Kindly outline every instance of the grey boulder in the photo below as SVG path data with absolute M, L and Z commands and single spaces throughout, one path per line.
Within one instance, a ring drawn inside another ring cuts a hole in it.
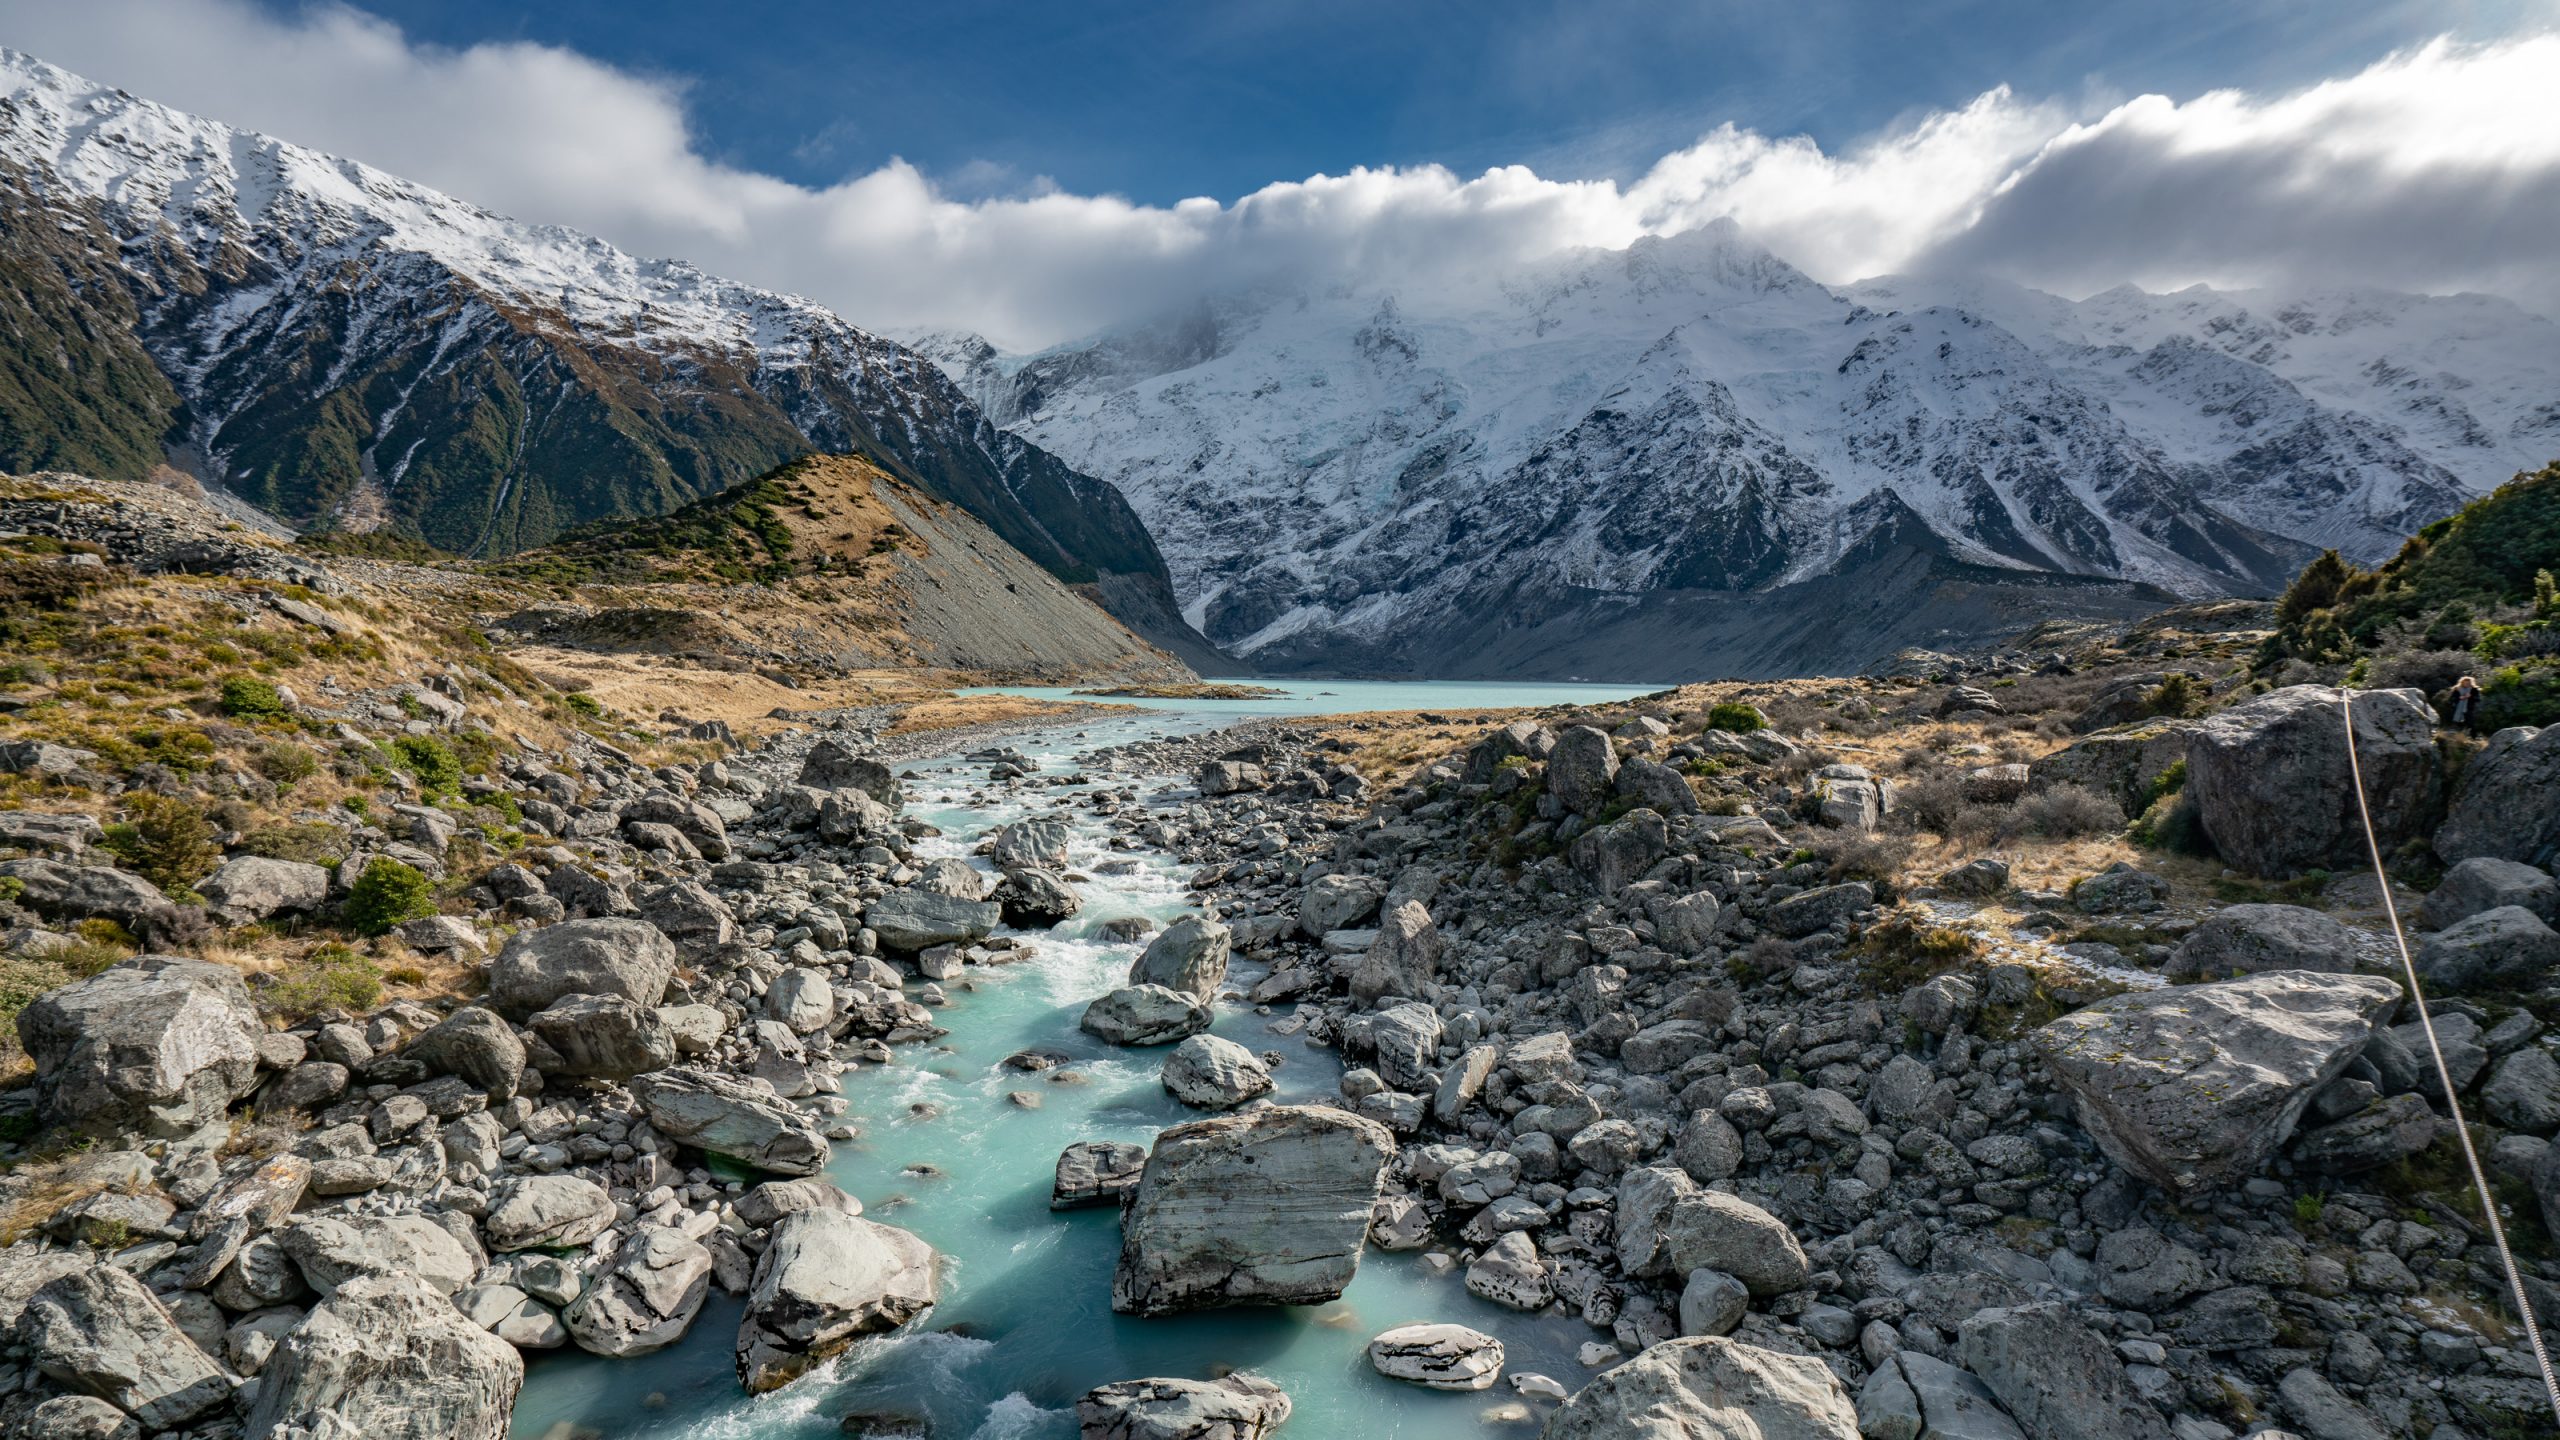
M 2477 913 L 2420 940 L 2415 958 L 2421 977 L 2431 989 L 2461 990 L 2484 987 L 2534 988 L 2560 970 L 2560 935 L 2533 913 L 2521 906 L 2502 906 Z
M 2111 1345 L 2059 1303 L 1981 1309 L 1960 1325 L 1958 1350 L 1963 1366 L 1979 1379 L 2032 1440 L 2169 1440 L 2170 1430 L 2160 1414 L 2137 1393 Z
M 738 1374 L 749 1393 L 762 1393 L 781 1386 L 866 1335 L 899 1328 L 930 1308 L 938 1297 L 935 1254 L 928 1244 L 909 1232 L 829 1209 L 810 1209 L 788 1216 L 776 1224 L 758 1262 L 736 1344 Z
M 1478 1330 L 1456 1324 L 1436 1323 L 1398 1326 L 1373 1337 L 1366 1350 L 1373 1369 L 1383 1376 L 1437 1390 L 1478 1391 L 1492 1387 L 1506 1362 L 1502 1342 Z
M 387 1274 L 350 1280 L 320 1304 L 284 1338 L 266 1364 L 244 1428 L 247 1440 L 297 1440 L 307 1436 L 371 1440 L 504 1440 L 525 1370 L 516 1348 L 470 1321 L 443 1295 L 409 1274 Z
M 2442 761 L 2435 744 L 2435 714 L 2417 690 L 2348 691 L 2304 685 L 2287 687 L 2221 711 L 2199 722 L 2189 735 L 2187 791 L 2216 850 L 2226 862 L 2247 873 L 2276 877 L 2315 867 L 2342 868 L 2365 864 L 2368 850 L 2349 764 L 2346 715 L 2352 713 L 2356 753 L 2376 835 L 2385 854 L 2431 831 L 2443 807 Z
M 2461 783 L 2433 843 L 2440 858 L 2453 863 L 2477 857 L 2493 857 L 2551 869 L 2560 858 L 2560 726 L 2507 728 L 2494 734 L 2485 749 L 2464 768 Z
M 1357 1272 L 1383 1168 L 1396 1151 L 1393 1134 L 1377 1122 L 1332 1109 L 1292 1106 L 1191 1122 L 1162 1130 L 1122 1218 L 1122 1248 L 1113 1283 L 1113 1308 L 1123 1314 L 1156 1315 L 1233 1305 L 1317 1304 L 1338 1297 Z
M 1205 1001 L 1214 997 L 1226 976 L 1232 945 L 1232 933 L 1228 927 L 1208 917 L 1196 914 L 1184 916 L 1155 937 L 1132 964 L 1128 982 L 1133 986 L 1161 986 Z
M 1619 1183 L 1616 1244 L 1621 1264 L 1636 1275 L 1682 1275 L 1701 1268 L 1722 1271 L 1741 1281 L 1754 1296 L 1768 1297 L 1801 1288 L 1810 1274 L 1807 1259 L 1793 1232 L 1778 1218 L 1738 1197 L 1704 1189 L 1680 1169 L 1645 1166 L 1628 1172 Z
M 1916 1351 L 1902 1350 L 1889 1357 L 1870 1374 L 1856 1401 L 1861 1434 L 1868 1440 L 2026 1440 L 2023 1433 L 1979 1378 L 1946 1362 Z
M 1545 784 L 1547 791 L 1572 812 L 1588 817 L 1598 815 L 1612 799 L 1618 763 L 1609 735 L 1592 726 L 1574 726 L 1560 733 L 1546 760 Z
M 34 1065 L 39 1112 L 52 1123 L 99 1135 L 135 1130 L 162 1136 L 180 1136 L 219 1119 L 257 1080 L 258 1038 L 265 1032 L 238 971 L 223 965 L 171 956 L 143 956 L 42 995 L 20 1012 L 17 1023 L 21 1043 Z
M 1427 909 L 1419 901 L 1407 900 L 1388 907 L 1381 919 L 1375 936 L 1352 970 L 1350 992 L 1358 999 L 1371 1002 L 1389 995 L 1420 999 L 1436 977 L 1443 950 L 1443 940 Z
M 1080 1028 L 1113 1044 L 1136 1046 L 1166 1044 L 1207 1030 L 1213 1017 L 1207 1004 L 1191 995 L 1159 985 L 1143 984 L 1119 988 L 1091 1001 L 1079 1020 Z
M 656 1009 L 620 996 L 572 994 L 532 1016 L 527 1026 L 550 1051 L 541 1067 L 548 1073 L 621 1081 L 673 1065 L 678 1055 L 675 1037 Z
M 1267 1440 L 1291 1414 L 1291 1401 L 1276 1385 L 1257 1376 L 1238 1373 L 1213 1381 L 1155 1378 L 1118 1382 L 1088 1391 L 1076 1404 L 1080 1440 Z
M 674 1343 L 683 1336 L 706 1300 L 713 1269 L 711 1252 L 680 1231 L 654 1225 L 641 1227 L 625 1238 L 601 1272 L 592 1277 L 562 1317 L 569 1336 L 582 1350 L 615 1357 L 651 1353 Z
M 158 888 L 138 875 L 104 866 L 76 865 L 41 858 L 0 861 L 0 877 L 19 881 L 18 903 L 49 918 L 68 921 L 101 916 L 132 928 L 147 914 L 170 903 Z
M 1002 827 L 996 832 L 990 857 L 998 868 L 1007 872 L 1024 868 L 1056 870 L 1067 866 L 1071 831 L 1065 822 L 1055 819 L 1037 818 L 1013 822 Z
M 2222 979 L 2274 970 L 2301 970 L 2343 974 L 2352 968 L 2353 938 L 2343 925 L 2319 911 L 2283 904 L 2240 904 L 2217 911 L 2198 924 L 2176 948 L 2164 972 L 2173 979 L 2194 976 Z
M 252 855 L 231 856 L 195 887 L 212 911 L 233 925 L 245 924 L 286 913 L 303 913 L 319 909 L 329 900 L 330 873 L 319 865 Z
M 1230 1109 L 1270 1093 L 1275 1085 L 1263 1062 L 1243 1046 L 1214 1035 L 1199 1034 L 1182 1041 L 1166 1058 L 1160 1077 L 1165 1089 L 1184 1104 L 1203 1109 Z
M 1141 1179 L 1147 1155 L 1146 1147 L 1125 1142 L 1079 1141 L 1064 1147 L 1056 1163 L 1050 1209 L 1061 1210 L 1118 1204 L 1121 1196 L 1135 1188 Z
M 2454 864 L 2427 896 L 2421 911 L 2421 922 L 2430 929 L 2443 929 L 2488 910 L 2511 906 L 2526 909 L 2547 924 L 2560 920 L 2560 882 L 2546 871 L 2515 861 L 2480 855 Z
M 517 1094 L 526 1064 L 525 1045 L 503 1018 L 488 1008 L 470 1005 L 412 1039 L 403 1053 L 432 1073 L 455 1075 L 502 1101 Z
M 909 954 L 945 944 L 969 942 L 985 938 L 1003 918 L 1000 904 L 992 901 L 962 899 L 911 887 L 891 891 L 867 903 L 863 919 L 884 947 Z
M 1387 891 L 1384 883 L 1368 875 L 1330 874 L 1310 882 L 1302 889 L 1297 916 L 1298 930 L 1308 938 L 1319 941 L 1331 931 L 1353 928 L 1375 915 Z
M 2072 1104 L 2079 1123 L 2124 1168 L 2182 1196 L 2194 1196 L 2250 1176 L 2289 1138 L 2315 1094 L 2352 1064 L 2399 997 L 2399 986 L 2383 978 L 2277 971 L 2230 981 L 2116 995 L 2051 1023 L 2029 1037 Z
M 657 1006 L 679 962 L 674 944 L 665 934 L 645 921 L 621 917 L 603 917 L 567 921 L 514 935 L 489 965 L 490 1002 L 502 1015 L 520 1020 L 571 994 L 617 995 L 644 1006 Z
M 1693 1337 L 1663 1342 L 1592 1380 L 1550 1419 L 1542 1440 L 1859 1440 L 1858 1414 L 1836 1376 L 1817 1358 L 1780 1353 L 1718 1337 Z
M 109 1265 L 91 1265 L 47 1282 L 27 1300 L 15 1333 L 39 1371 L 66 1388 L 113 1403 L 153 1430 L 173 1429 L 225 1403 L 231 1388 L 212 1359 L 181 1331 L 159 1299 L 136 1278 Z
M 813 1175 L 823 1169 L 831 1154 L 831 1147 L 809 1114 L 790 1103 L 767 1081 L 695 1068 L 658 1070 L 635 1078 L 631 1087 L 653 1127 L 666 1137 L 694 1148 L 786 1175 Z
M 535 1175 L 505 1181 L 494 1193 L 481 1226 L 491 1249 L 502 1252 L 541 1248 L 581 1248 L 614 1225 L 617 1207 L 609 1193 L 592 1182 L 572 1175 Z

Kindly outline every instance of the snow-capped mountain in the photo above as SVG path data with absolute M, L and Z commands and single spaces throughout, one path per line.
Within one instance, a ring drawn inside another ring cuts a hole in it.
M 917 340 L 1003 424 L 1121 488 L 1158 536 L 1189 618 L 1222 646 L 1267 666 L 1646 676 L 1850 664 L 2003 620 L 2012 591 L 2040 614 L 2117 611 L 2182 596 L 2269 593 L 2320 546 L 2374 561 L 2468 496 L 2560 451 L 2560 326 L 2485 298 L 2107 293 L 2078 303 L 1998 283 L 1890 279 L 1837 290 L 1811 280 L 1722 222 L 1688 234 L 1561 258 L 1536 270 L 1397 294 L 1360 287 L 1223 297 L 1159 323 L 1025 358 L 958 334 Z
M 453 549 L 493 555 L 540 544 L 580 522 L 663 512 L 813 450 L 859 452 L 972 512 L 1017 548 L 1149 635 L 1208 657 L 1173 614 L 1160 555 L 1118 492 L 989 421 L 934 365 L 808 301 L 726 281 L 674 260 L 641 260 L 576 231 L 521 224 L 379 171 L 153 104 L 15 52 L 0 51 L 0 360 L 0 465 L 144 473 L 167 456 L 293 523 L 391 524 Z

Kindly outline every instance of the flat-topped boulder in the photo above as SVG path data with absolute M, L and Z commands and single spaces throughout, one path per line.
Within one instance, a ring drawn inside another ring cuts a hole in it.
M 737 1372 L 750 1394 L 775 1389 L 850 1346 L 857 1338 L 901 1327 L 931 1307 L 938 1298 L 935 1251 L 914 1234 L 826 1207 L 791 1213 L 776 1224 L 757 1264 L 736 1344 Z
M 957 897 L 913 887 L 889 891 L 867 903 L 862 920 L 884 947 L 909 954 L 945 944 L 969 942 L 985 938 L 1002 920 L 1002 907 L 998 902 Z
M 2058 1084 L 2071 1097 L 2078 1122 L 2124 1168 L 2183 1197 L 2201 1194 L 2251 1176 L 2290 1136 L 2316 1093 L 2353 1063 L 2401 996 L 2398 984 L 2379 977 L 2275 971 L 2235 980 L 2116 995 L 2051 1023 L 2030 1037 Z
M 764 1169 L 788 1175 L 814 1175 L 825 1167 L 832 1149 L 810 1113 L 793 1105 L 768 1082 L 751 1076 L 733 1076 L 701 1068 L 685 1067 L 656 1071 L 634 1078 L 631 1089 L 655 1129 L 676 1142 Z
M 1317 1304 L 1338 1297 L 1356 1274 L 1383 1168 L 1396 1152 L 1393 1134 L 1383 1125 L 1343 1111 L 1309 1106 L 1283 1106 L 1169 1127 L 1160 1133 L 1137 1188 L 1122 1212 L 1122 1253 L 1114 1276 L 1113 1309 L 1125 1314 L 1152 1315 L 1235 1305 Z
M 252 855 L 237 855 L 228 859 L 195 886 L 211 910 L 233 925 L 245 924 L 288 913 L 306 913 L 320 909 L 329 900 L 330 873 L 317 864 Z
M 679 962 L 675 945 L 665 934 L 645 921 L 624 917 L 601 917 L 566 921 L 514 935 L 489 965 L 489 1004 L 510 1019 L 521 1020 L 572 994 L 620 996 L 644 1007 L 658 1005 Z
M 1117 1204 L 1122 1195 L 1135 1188 L 1141 1179 L 1147 1155 L 1146 1147 L 1125 1142 L 1079 1141 L 1064 1147 L 1056 1163 L 1050 1209 L 1061 1210 Z
M 1159 985 L 1138 984 L 1111 991 L 1090 1003 L 1079 1019 L 1080 1028 L 1115 1045 L 1144 1046 L 1172 1043 L 1207 1030 L 1213 1018 L 1208 1004 L 1190 994 Z
M 138 925 L 142 917 L 170 903 L 158 888 L 139 875 L 105 866 L 74 864 L 37 857 L 0 861 L 0 878 L 18 881 L 18 903 L 54 921 L 73 921 L 95 917 L 113 920 L 131 929 Z
M 1090 1390 L 1076 1403 L 1080 1440 L 1267 1440 L 1292 1413 L 1291 1401 L 1278 1386 L 1255 1375 L 1238 1373 L 1213 1381 L 1155 1378 L 1119 1382 Z
M 1549 1421 L 1541 1440 L 1860 1440 L 1857 1413 L 1836 1375 L 1817 1358 L 1779 1353 L 1716 1336 L 1669 1340 L 1598 1376 L 1570 1399 Z
M 1464 1392 L 1488 1389 L 1496 1382 L 1505 1363 L 1505 1349 L 1499 1340 L 1480 1331 L 1457 1324 L 1431 1323 L 1399 1326 L 1375 1336 L 1366 1347 L 1372 1368 L 1383 1376 L 1433 1389 Z
M 2203 919 L 2175 949 L 2164 973 L 2174 978 L 2224 979 L 2273 970 L 2300 970 L 2341 974 L 2352 969 L 2355 956 L 2354 939 L 2343 924 L 2323 913 L 2298 906 L 2254 903 L 2229 906 Z
M 238 971 L 215 963 L 173 956 L 145 955 L 40 996 L 18 1014 L 20 1041 L 34 1065 L 39 1113 L 48 1123 L 98 1135 L 134 1131 L 174 1138 L 218 1121 L 257 1081 L 259 1037 L 266 1033 Z

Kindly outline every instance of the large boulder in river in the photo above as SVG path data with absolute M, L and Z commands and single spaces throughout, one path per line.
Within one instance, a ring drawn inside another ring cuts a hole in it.
M 1081 1029 L 1115 1045 L 1144 1046 L 1170 1043 L 1205 1031 L 1213 1020 L 1209 1005 L 1193 995 L 1160 985 L 1146 984 L 1117 988 L 1090 1003 L 1079 1020 Z
M 752 1076 L 734 1076 L 706 1069 L 687 1067 L 653 1072 L 635 1078 L 630 1086 L 655 1130 L 679 1143 L 771 1171 L 792 1175 L 814 1175 L 825 1167 L 832 1150 L 810 1113 L 793 1105 L 768 1082 Z
M 747 1391 L 758 1394 L 777 1388 L 841 1351 L 863 1336 L 898 1328 L 930 1308 L 938 1298 L 935 1251 L 908 1231 L 822 1207 L 791 1214 L 776 1223 L 757 1265 L 736 1345 L 738 1372 Z
M 220 1120 L 257 1079 L 257 1038 L 265 1032 L 238 971 L 210 962 L 156 954 L 124 962 L 88 979 L 43 994 L 21 1011 L 16 1022 L 22 1046 L 34 1064 L 39 1113 L 50 1123 L 97 1135 L 134 1130 L 174 1138 Z
M 509 1019 L 522 1020 L 570 994 L 617 995 L 644 1006 L 658 1005 L 679 961 L 674 943 L 653 925 L 633 918 L 603 917 L 566 921 L 518 934 L 506 943 L 489 965 L 489 1003 Z
M 1232 946 L 1232 931 L 1226 926 L 1201 914 L 1186 915 L 1155 937 L 1131 966 L 1128 983 L 1138 986 L 1153 985 L 1179 991 L 1205 1001 L 1213 998 L 1226 977 Z
M 2118 994 L 2053 1022 L 2030 1038 L 2071 1100 L 2079 1123 L 2120 1166 L 2180 1196 L 2196 1196 L 2249 1177 L 2289 1138 L 2315 1094 L 2352 1064 L 2400 997 L 2399 985 L 2384 978 L 2277 971 L 2224 982 Z
M 1009 870 L 991 897 L 999 906 L 1003 923 L 1020 929 L 1050 928 L 1074 916 L 1082 909 L 1082 898 L 1056 873 L 1039 867 L 1023 867 Z
M 866 904 L 863 920 L 885 948 L 911 953 L 946 944 L 969 942 L 985 938 L 1002 919 L 1001 905 L 992 901 L 963 899 L 918 888 L 907 888 L 887 892 Z
M 1215 1035 L 1199 1034 L 1182 1041 L 1167 1058 L 1160 1075 L 1166 1091 L 1185 1104 L 1202 1109 L 1228 1110 L 1270 1093 L 1275 1084 L 1260 1059 L 1243 1046 Z
M 1001 827 L 994 836 L 990 858 L 1000 870 L 1009 871 L 1023 868 L 1062 869 L 1067 866 L 1071 831 L 1066 822 L 1052 818 L 1034 818 L 1014 822 Z
M 1238 1373 L 1213 1381 L 1154 1378 L 1117 1382 L 1088 1391 L 1076 1404 L 1080 1440 L 1267 1440 L 1292 1413 L 1291 1401 L 1276 1384 L 1255 1375 Z
M 2495 733 L 2484 750 L 2466 766 L 2446 819 L 2433 840 L 2437 854 L 2450 863 L 2483 856 L 2551 868 L 2560 863 L 2560 725 L 2541 727 L 2512 727 Z
M 2198 924 L 2175 949 L 2164 972 L 2173 979 L 2194 976 L 2220 979 L 2284 969 L 2343 974 L 2353 968 L 2354 938 L 2340 922 L 2320 912 L 2295 905 L 2239 904 L 2217 911 Z
M 322 1436 L 367 1440 L 504 1440 L 525 1369 L 516 1348 L 468 1320 L 446 1297 L 409 1274 L 387 1274 L 351 1280 L 317 1306 L 283 1339 L 265 1366 L 244 1430 L 248 1440 L 297 1440 Z
M 1663 1342 L 1592 1380 L 1554 1415 L 1543 1432 L 1543 1440 L 1859 1440 L 1857 1413 L 1836 1375 L 1817 1358 L 1775 1352 L 1719 1337 L 1694 1337 Z
M 2204 829 L 2223 860 L 2250 874 L 2278 877 L 2313 868 L 2347 868 L 2368 864 L 2368 850 L 2350 770 L 2345 713 L 2354 715 L 2355 749 L 2376 835 L 2385 854 L 2430 833 L 2443 809 L 2443 775 L 2434 735 L 2436 715 L 2419 692 L 2408 689 L 2353 691 L 2308 685 L 2287 687 L 2214 714 L 2197 724 L 2189 736 L 2187 794 L 2196 803 Z
M 1366 1350 L 1373 1369 L 1383 1376 L 1437 1390 L 1478 1391 L 1492 1387 L 1505 1364 L 1505 1348 L 1497 1338 L 1465 1326 L 1442 1323 L 1400 1325 L 1373 1337 Z
M 1377 1122 L 1327 1107 L 1287 1106 L 1175 1125 L 1160 1132 L 1137 1189 L 1122 1211 L 1123 1244 L 1113 1283 L 1113 1308 L 1122 1314 L 1155 1315 L 1236 1305 L 1316 1304 L 1337 1298 L 1356 1275 L 1383 1167 L 1396 1154 L 1393 1134 Z
M 227 1402 L 231 1387 L 212 1360 L 180 1330 L 163 1304 L 139 1279 L 109 1265 L 89 1265 L 45 1283 L 25 1303 L 15 1333 L 39 1371 L 67 1389 L 112 1402 L 155 1431 L 175 1428 Z

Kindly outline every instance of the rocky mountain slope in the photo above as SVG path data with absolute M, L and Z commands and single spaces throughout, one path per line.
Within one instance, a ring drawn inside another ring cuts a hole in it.
M 1565 258 L 1524 273 L 1450 280 L 1432 292 L 1365 287 L 1221 297 L 1163 322 L 1033 357 L 1005 357 L 969 335 L 919 340 L 1000 422 L 1128 493 L 1166 551 L 1188 617 L 1219 643 L 1265 666 L 1642 677 L 1855 667 L 1922 633 L 1981 635 L 1983 591 L 2035 586 L 2030 604 L 2089 614 L 2158 602 L 2136 585 L 2190 597 L 2271 593 L 2321 546 L 2376 560 L 2464 498 L 2560 448 L 2560 328 L 2497 300 L 2348 294 L 2285 302 L 2251 295 L 2109 293 L 2078 304 L 2007 286 L 1893 279 L 1837 291 L 1817 284 L 1726 224 Z M 1872 599 L 1894 626 L 1837 618 L 1827 602 L 1840 593 Z M 1932 562 L 1875 566 L 1876 550 Z
M 598 519 L 663 513 L 814 450 L 860 454 L 922 491 L 961 504 L 1017 549 L 1156 637 L 1209 658 L 1176 618 L 1152 540 L 1116 492 L 992 424 L 930 364 L 806 301 L 725 281 L 678 262 L 641 260 L 576 232 L 520 224 L 375 170 L 157 106 L 14 52 L 0 53 L 0 349 L 0 469 L 65 468 L 136 479 L 168 458 L 298 526 L 391 527 L 469 556 L 508 555 Z

